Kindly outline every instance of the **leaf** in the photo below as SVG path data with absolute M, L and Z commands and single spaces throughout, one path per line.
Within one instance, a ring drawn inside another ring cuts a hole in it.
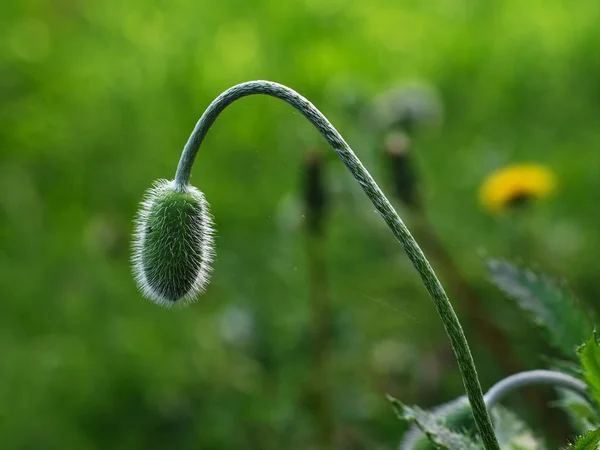
M 447 428 L 444 418 L 440 417 L 416 407 L 410 407 L 406 406 L 393 397 L 387 396 L 392 404 L 396 413 L 400 419 L 409 422 L 414 422 L 426 435 L 431 442 L 438 447 L 444 450 L 482 450 L 483 446 L 480 442 L 476 441 L 470 436 L 452 431 Z
M 588 340 L 577 350 L 580 358 L 581 364 L 584 370 L 584 378 L 589 387 L 591 394 L 597 405 L 600 407 L 600 347 L 596 331 L 594 331 Z
M 568 446 L 568 450 L 597 450 L 600 446 L 600 427 L 588 432 L 584 435 L 579 437 L 575 444 L 571 444 Z
M 504 450 L 539 450 L 543 448 L 543 444 L 534 434 L 524 422 L 514 413 L 503 407 L 494 407 L 491 412 L 491 417 L 493 421 L 495 430 L 500 446 Z
M 461 430 L 476 432 L 476 427 L 473 418 L 470 405 L 466 396 L 462 396 L 444 404 L 435 407 L 430 410 L 430 413 L 443 420 L 446 427 L 451 431 Z M 400 447 L 401 450 L 430 450 L 435 449 L 435 447 L 417 425 L 413 424 L 409 430 L 403 437 Z
M 505 450 L 537 450 L 542 448 L 542 444 L 536 438 L 530 429 L 518 416 L 502 406 L 495 406 L 490 413 L 501 448 Z M 468 399 L 464 395 L 452 401 L 436 407 L 430 411 L 449 431 L 454 432 L 460 431 L 476 433 L 476 429 Z M 414 424 L 410 431 L 406 433 L 400 447 L 403 450 L 428 450 L 436 447 L 427 440 L 427 436 Z
M 596 427 L 600 426 L 598 415 L 593 406 L 588 400 L 581 395 L 570 390 L 558 388 L 556 390 L 560 399 L 553 403 L 567 413 L 570 422 L 572 426 L 578 433 L 582 434 Z
M 544 274 L 537 274 L 530 270 L 518 268 L 505 261 L 491 259 L 486 262 L 493 283 L 507 295 L 515 300 L 522 309 L 530 313 L 534 322 L 547 331 L 550 343 L 565 355 L 571 358 L 575 356 L 575 350 L 587 337 L 592 329 L 591 322 L 587 314 L 575 300 L 571 293 L 564 287 L 559 285 Z
M 542 360 L 546 362 L 550 369 L 570 375 L 576 378 L 583 379 L 583 370 L 579 362 L 570 361 L 542 356 Z

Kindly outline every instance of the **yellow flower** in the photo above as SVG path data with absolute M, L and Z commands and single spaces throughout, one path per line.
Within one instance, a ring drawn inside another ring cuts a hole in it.
M 550 170 L 543 166 L 536 164 L 519 164 L 506 167 L 498 170 L 489 175 L 480 188 L 480 202 L 487 209 L 493 212 L 500 212 L 510 207 L 532 199 L 538 199 L 547 197 L 554 189 L 556 185 L 555 176 Z

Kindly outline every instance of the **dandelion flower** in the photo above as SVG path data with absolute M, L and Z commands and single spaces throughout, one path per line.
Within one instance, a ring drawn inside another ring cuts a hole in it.
M 556 185 L 555 175 L 547 168 L 537 164 L 519 164 L 506 167 L 498 170 L 489 175 L 480 188 L 480 202 L 488 210 L 495 213 L 504 211 L 510 208 L 527 202 L 533 199 L 542 199 L 551 194 Z

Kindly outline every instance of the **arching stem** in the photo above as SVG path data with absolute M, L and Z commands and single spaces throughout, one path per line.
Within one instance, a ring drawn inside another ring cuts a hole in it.
M 175 182 L 177 189 L 184 189 L 188 183 L 193 163 L 198 150 L 208 131 L 220 113 L 229 105 L 240 98 L 257 94 L 265 94 L 285 101 L 301 113 L 316 127 L 347 167 L 373 203 L 375 207 L 405 251 L 418 272 L 441 318 L 455 353 L 467 395 L 472 408 L 476 425 L 486 450 L 499 450 L 499 445 L 494 432 L 491 420 L 485 405 L 482 391 L 472 356 L 465 336 L 459 321 L 445 292 L 424 254 L 397 213 L 369 173 L 339 133 L 321 112 L 306 99 L 288 87 L 268 81 L 251 81 L 234 86 L 224 92 L 211 103 L 198 122 L 185 146 L 176 173 Z
M 515 390 L 524 387 L 534 385 L 550 385 L 571 390 L 578 393 L 587 398 L 588 393 L 586 384 L 582 381 L 567 374 L 559 372 L 547 370 L 534 370 L 515 374 L 503 379 L 490 388 L 484 397 L 485 403 L 489 411 L 506 396 Z

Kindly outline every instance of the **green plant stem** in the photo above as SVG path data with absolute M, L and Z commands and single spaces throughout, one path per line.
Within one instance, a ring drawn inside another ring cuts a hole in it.
M 315 427 L 318 433 L 318 450 L 334 449 L 334 432 L 335 424 L 330 395 L 331 388 L 330 375 L 332 311 L 327 292 L 326 270 L 323 252 L 325 238 L 321 235 L 317 235 L 309 232 L 307 236 L 307 256 L 308 262 L 309 292 L 312 309 L 311 338 L 312 374 L 309 392 L 310 405 L 315 421 Z
M 279 84 L 267 81 L 251 81 L 234 86 L 223 93 L 211 103 L 198 122 L 184 148 L 175 177 L 176 188 L 183 190 L 188 183 L 193 163 L 198 150 L 208 131 L 220 113 L 229 105 L 240 98 L 257 94 L 264 94 L 283 100 L 299 111 L 303 115 L 316 127 L 347 167 L 358 182 L 394 235 L 403 247 L 420 276 L 441 318 L 453 348 L 478 430 L 486 450 L 499 450 L 499 445 L 493 429 L 492 423 L 484 402 L 483 395 L 473 359 L 465 336 L 459 321 L 445 292 L 424 254 L 397 213 L 369 173 L 339 133 L 320 111 L 306 99 L 291 89 Z
M 432 261 L 437 266 L 437 271 L 450 295 L 457 300 L 454 304 L 469 322 L 481 341 L 491 353 L 506 375 L 520 372 L 524 369 L 518 360 L 509 340 L 505 335 L 503 331 L 490 317 L 478 293 L 463 276 L 451 253 L 449 253 L 423 207 L 414 210 L 417 227 L 412 230 Z M 560 419 L 560 411 L 555 408 L 547 408 L 548 399 L 544 392 L 533 389 L 525 389 L 522 394 L 525 404 L 539 417 L 542 423 L 564 423 Z M 552 427 L 552 433 L 556 434 L 557 439 L 563 439 L 566 431 L 566 424 Z
M 515 390 L 524 387 L 534 385 L 548 385 L 568 389 L 578 393 L 587 398 L 589 394 L 587 389 L 587 385 L 582 381 L 567 374 L 555 371 L 545 370 L 534 370 L 515 374 L 503 379 L 490 388 L 484 397 L 485 403 L 489 410 L 497 404 L 506 396 Z
M 425 249 L 434 263 L 439 265 L 438 272 L 445 281 L 446 286 L 451 294 L 460 298 L 459 310 L 463 310 L 472 326 L 488 349 L 507 373 L 513 373 L 522 370 L 522 366 L 516 358 L 509 342 L 502 331 L 490 318 L 479 295 L 462 274 L 451 255 L 448 251 L 424 210 L 420 209 L 415 212 L 418 225 L 416 234 L 421 240 Z
M 307 153 L 304 169 L 303 191 L 306 221 L 305 225 L 308 289 L 312 315 L 310 324 L 311 336 L 311 375 L 307 392 L 308 406 L 313 417 L 316 431 L 317 449 L 326 450 L 335 448 L 335 418 L 331 399 L 330 364 L 332 344 L 331 340 L 333 315 L 332 306 L 329 300 L 326 257 L 326 242 L 327 194 L 325 187 L 324 172 L 325 161 L 319 152 L 311 151 Z

